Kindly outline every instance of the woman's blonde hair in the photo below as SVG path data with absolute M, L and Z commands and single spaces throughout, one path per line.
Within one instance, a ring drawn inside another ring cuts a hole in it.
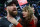
M 33 11 L 31 7 L 27 6 L 23 8 L 24 11 L 28 11 L 28 15 L 26 19 L 27 19 L 27 22 L 29 23 L 32 18 L 33 15 Z M 28 18 L 28 19 L 27 18 Z

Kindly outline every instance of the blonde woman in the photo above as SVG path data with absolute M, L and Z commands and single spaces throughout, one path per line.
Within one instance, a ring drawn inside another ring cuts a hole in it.
M 23 19 L 21 23 L 23 26 L 24 27 L 36 27 L 35 20 L 36 17 L 33 15 L 33 11 L 31 7 L 27 6 L 25 7 L 24 7 L 22 12 L 23 16 L 24 21 Z

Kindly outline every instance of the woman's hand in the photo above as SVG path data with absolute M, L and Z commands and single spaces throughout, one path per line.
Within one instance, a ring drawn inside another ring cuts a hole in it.
M 8 21 L 16 25 L 18 24 L 18 23 L 15 18 L 11 17 L 7 17 Z

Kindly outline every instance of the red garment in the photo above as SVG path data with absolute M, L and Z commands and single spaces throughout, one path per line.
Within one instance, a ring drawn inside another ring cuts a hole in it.
M 34 25 L 34 20 L 33 20 L 28 24 L 30 24 L 32 25 L 28 27 L 36 27 L 35 23 Z
M 36 27 L 35 23 L 34 25 L 34 20 L 32 20 L 29 24 L 31 25 L 27 27 Z M 20 23 L 15 27 L 23 27 Z
M 19 22 L 16 27 L 22 27 L 22 26 Z

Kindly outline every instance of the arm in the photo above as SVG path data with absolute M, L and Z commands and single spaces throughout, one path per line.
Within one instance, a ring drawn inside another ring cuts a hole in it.
M 15 27 L 22 27 L 22 25 L 18 22 L 17 22 L 15 18 L 10 17 L 8 18 L 7 18 L 9 22 L 10 22 L 15 25 L 17 26 Z
M 22 27 L 22 26 L 19 22 L 16 27 Z
M 12 27 L 21 27 L 23 26 L 19 23 L 16 25 L 12 25 Z

